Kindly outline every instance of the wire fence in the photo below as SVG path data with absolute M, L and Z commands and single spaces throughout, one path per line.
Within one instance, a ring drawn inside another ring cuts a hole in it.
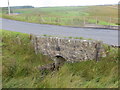
M 100 17 L 86 16 L 82 17 L 84 16 L 78 17 L 53 17 L 45 16 L 41 16 L 40 18 L 40 22 L 43 23 L 52 23 L 60 25 L 58 24 L 62 25 L 75 26 L 83 26 L 88 24 L 101 25 L 109 25 L 113 26 L 118 25 L 118 18 L 110 17 Z
M 120 23 L 118 22 L 120 19 L 120 18 L 113 17 L 103 16 L 54 16 L 50 15 L 52 16 L 48 15 L 49 16 L 41 15 L 33 15 L 35 16 L 31 15 L 22 15 L 10 16 L 6 16 L 4 15 L 5 18 L 8 18 L 17 20 L 30 22 L 39 23 L 50 24 L 61 25 L 70 26 L 74 26 L 79 27 L 89 25 L 102 25 L 111 26 L 115 26 L 120 25 Z

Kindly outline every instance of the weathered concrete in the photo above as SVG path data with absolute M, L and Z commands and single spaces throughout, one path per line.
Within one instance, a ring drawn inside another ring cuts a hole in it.
M 39 53 L 43 53 L 44 55 L 48 55 L 52 58 L 57 62 L 57 60 L 54 59 L 54 57 L 60 57 L 58 58 L 62 57 L 66 60 L 72 62 L 81 61 L 92 60 L 96 60 L 98 61 L 101 56 L 102 58 L 104 51 L 103 47 L 102 49 L 102 44 L 104 44 L 100 41 L 91 40 L 87 40 L 71 39 L 62 38 L 54 37 L 50 37 L 38 36 L 32 35 L 32 42 L 34 46 L 36 54 Z M 65 60 L 62 59 L 58 60 L 58 61 L 62 60 L 64 61 Z

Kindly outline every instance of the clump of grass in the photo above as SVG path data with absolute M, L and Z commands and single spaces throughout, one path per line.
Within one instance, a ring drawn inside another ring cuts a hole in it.
M 45 33 L 43 36 L 47 36 Z
M 71 37 L 67 37 L 71 39 L 74 37 L 69 36 Z
M 85 39 L 82 37 L 75 37 L 75 39 Z
M 45 34 L 41 36 L 50 37 L 57 37 L 53 35 L 49 35 Z
M 94 40 L 92 38 L 88 38 L 87 40 Z
M 60 36 L 50 35 L 45 34 L 41 36 L 50 37 L 58 37 L 71 39 L 75 39 L 86 40 L 94 40 L 90 38 L 86 39 L 88 38 L 78 37 L 74 37 L 70 36 L 68 37 L 64 36 Z

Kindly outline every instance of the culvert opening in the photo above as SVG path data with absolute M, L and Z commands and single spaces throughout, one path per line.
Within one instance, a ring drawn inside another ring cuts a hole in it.
M 56 58 L 54 60 L 55 64 L 62 64 L 66 61 L 65 58 L 61 57 L 63 56 L 58 55 L 54 57 Z
M 63 56 L 58 55 L 54 57 L 56 58 L 54 60 L 55 66 L 55 67 L 58 71 L 60 67 L 64 65 L 65 61 L 66 61 L 65 58 L 61 57 Z

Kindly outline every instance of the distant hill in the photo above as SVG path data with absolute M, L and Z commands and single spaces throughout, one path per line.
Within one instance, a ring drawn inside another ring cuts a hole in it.
M 32 6 L 12 6 L 10 7 L 11 9 L 11 13 L 13 13 L 13 10 L 18 9 L 26 9 L 35 8 Z M 0 11 L 2 8 L 2 13 L 3 13 L 7 14 L 8 12 L 8 7 L 0 7 Z
M 14 6 L 10 8 L 17 9 L 28 8 L 35 8 L 32 6 Z
M 32 6 L 11 6 L 11 9 L 18 9 L 31 8 L 35 8 Z M 2 7 L 4 9 L 8 7 Z

